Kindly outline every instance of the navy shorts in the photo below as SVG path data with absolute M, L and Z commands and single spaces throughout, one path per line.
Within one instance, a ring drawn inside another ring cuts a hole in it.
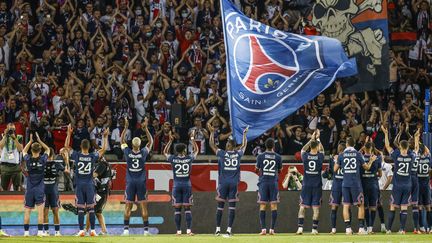
M 411 176 L 411 200 L 410 204 L 415 205 L 417 205 L 419 200 L 419 190 L 418 177 L 416 176 Z
M 45 192 L 45 196 L 46 200 L 45 201 L 45 207 L 48 208 L 58 208 L 60 204 L 59 197 L 59 193 L 57 188 L 47 188 L 47 186 L 46 185 Z
M 429 184 L 423 184 L 425 185 L 420 184 L 419 187 L 419 196 L 418 205 L 423 206 L 427 206 L 431 205 L 431 190 Z
M 329 204 L 332 205 L 339 206 L 341 204 L 342 198 L 342 190 L 341 188 L 335 189 L 332 188 L 329 200 Z
M 76 195 L 76 203 L 77 207 L 82 207 L 80 208 L 94 206 L 96 202 L 95 199 L 95 187 L 92 182 L 88 184 L 77 184 L 75 193 Z
M 147 199 L 146 180 L 131 180 L 126 183 L 125 198 L 126 203 L 143 202 L 147 201 Z
M 192 186 L 190 185 L 174 185 L 172 189 L 172 205 L 175 206 L 189 206 L 193 205 L 193 199 L 192 190 Z
M 342 191 L 343 203 L 345 205 L 358 205 L 363 203 L 364 202 L 364 198 L 363 191 L 361 187 L 342 187 Z
M 269 203 L 275 204 L 273 203 L 279 203 L 279 196 L 278 183 L 276 182 L 262 182 L 258 183 L 258 198 L 257 202 L 260 204 Z
M 44 187 L 42 186 L 37 186 L 33 187 L 27 187 L 27 189 L 25 193 L 25 196 L 24 207 L 32 209 L 36 206 L 34 205 L 38 206 L 45 203 L 45 198 Z
M 411 201 L 411 187 L 397 187 L 393 186 L 392 192 L 391 195 L 390 204 L 396 207 L 403 206 L 409 206 L 409 205 Z
M 216 199 L 218 201 L 222 201 L 235 202 L 239 201 L 238 194 L 238 183 L 236 182 L 226 182 L 222 183 L 219 183 L 217 190 L 217 194 Z
M 374 208 L 377 207 L 379 199 L 380 194 L 379 189 L 379 185 L 375 184 L 370 184 L 366 185 L 366 183 L 363 187 L 365 208 L 366 207 L 370 207 Z
M 322 188 L 319 186 L 320 187 L 303 186 L 300 197 L 300 205 L 307 208 L 310 207 L 319 207 L 321 206 L 322 196 Z

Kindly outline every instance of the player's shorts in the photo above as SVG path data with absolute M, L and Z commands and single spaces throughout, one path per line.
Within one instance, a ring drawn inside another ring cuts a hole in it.
M 146 180 L 131 180 L 126 183 L 125 198 L 125 203 L 143 202 L 147 201 L 147 199 Z
M 313 207 L 319 207 L 321 206 L 322 198 L 322 190 L 321 186 L 317 187 L 305 186 L 303 186 L 300 197 L 300 206 L 302 206 L 306 208 Z
M 57 188 L 51 188 L 46 186 L 45 189 L 45 208 L 58 208 L 60 205 L 59 197 L 59 193 Z
M 416 176 L 411 176 L 411 200 L 410 204 L 412 205 L 416 205 L 418 204 L 419 196 L 419 190 L 418 177 Z
M 363 203 L 364 202 L 364 198 L 363 191 L 361 187 L 342 187 L 342 191 L 343 203 L 345 205 L 358 205 Z
M 24 207 L 32 209 L 36 206 L 34 205 L 38 206 L 45 203 L 45 196 L 43 184 L 42 186 L 28 187 L 25 193 Z
M 96 214 L 100 214 L 102 213 L 105 206 L 108 198 L 108 194 L 106 193 L 101 193 L 97 195 L 101 196 L 100 197 L 98 201 L 97 201 L 94 209 Z
M 379 186 L 376 184 L 364 184 L 363 187 L 364 199 L 365 207 L 370 207 L 374 208 L 377 207 L 379 199 L 380 194 L 379 191 Z
M 262 204 L 269 203 L 273 204 L 275 203 L 279 203 L 279 199 L 280 199 L 279 195 L 278 184 L 277 182 L 262 182 L 258 183 L 258 198 L 257 203 Z
M 424 184 L 420 184 L 419 182 L 419 192 L 418 205 L 421 206 L 427 206 L 431 205 L 431 191 L 430 187 L 428 183 Z
M 215 199 L 218 201 L 238 202 L 239 201 L 238 194 L 238 183 L 236 182 L 222 182 L 224 183 L 219 183 L 217 190 L 217 195 Z
M 341 204 L 342 198 L 342 189 L 335 190 L 332 188 L 329 199 L 329 205 L 339 206 Z
M 76 206 L 82 208 L 95 206 L 96 203 L 95 198 L 96 193 L 95 192 L 95 187 L 93 183 L 89 183 L 87 184 L 77 184 L 75 193 L 76 195 Z
M 409 205 L 411 201 L 411 187 L 403 187 L 393 186 L 391 195 L 390 204 L 396 207 L 405 206 L 409 206 Z
M 187 185 L 183 185 L 179 184 L 181 185 L 174 185 L 172 189 L 172 205 L 175 206 L 189 206 L 193 205 L 192 185 L 185 184 Z

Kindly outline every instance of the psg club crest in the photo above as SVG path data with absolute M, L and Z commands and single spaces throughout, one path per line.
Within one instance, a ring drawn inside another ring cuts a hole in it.
M 245 109 L 256 112 L 266 112 L 272 109 L 294 94 L 305 84 L 316 70 L 323 67 L 319 54 L 319 43 L 306 37 L 286 33 L 272 29 L 254 20 L 246 18 L 238 14 L 230 14 L 226 17 L 227 44 L 232 51 L 228 53 L 231 57 L 229 62 L 231 85 L 240 92 L 236 93 L 233 101 Z M 307 55 L 303 54 L 307 51 Z

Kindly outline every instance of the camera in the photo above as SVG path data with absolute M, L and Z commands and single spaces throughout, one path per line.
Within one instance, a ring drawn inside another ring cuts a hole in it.
M 15 131 L 14 129 L 9 129 L 7 133 L 8 136 L 10 136 L 14 135 Z

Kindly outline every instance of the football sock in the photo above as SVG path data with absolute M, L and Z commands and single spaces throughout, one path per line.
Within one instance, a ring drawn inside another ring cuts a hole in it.
M 192 216 L 191 209 L 189 208 L 185 208 L 185 214 L 187 229 L 191 229 L 192 221 Z
M 391 230 L 395 215 L 395 211 L 389 211 L 388 220 L 387 230 Z
M 229 202 L 229 213 L 228 217 L 229 217 L 228 223 L 228 227 L 232 228 L 233 223 L 234 223 L 236 208 L 236 202 Z
M 271 225 L 271 229 L 273 229 L 274 231 L 276 223 L 278 214 L 277 210 L 272 210 L 271 213 L 272 211 L 272 215 L 271 219 L 272 217 Z
M 224 208 L 224 204 L 226 203 L 222 202 L 218 202 L 217 210 L 216 215 L 216 226 L 219 227 L 220 227 L 221 223 L 222 216 Z
M 266 210 L 260 210 L 259 213 L 260 222 L 261 226 L 261 229 L 266 229 Z
M 403 231 L 405 231 L 405 227 L 407 219 L 407 210 L 401 210 L 400 215 L 400 229 Z
M 336 228 L 336 223 L 337 211 L 336 209 L 332 209 L 331 212 L 331 224 L 332 228 Z
M 176 226 L 177 231 L 180 231 L 181 229 L 181 208 L 175 208 L 175 213 L 174 218 Z
M 78 211 L 78 218 L 79 228 L 80 230 L 84 230 L 84 210 L 83 208 L 79 208 Z

